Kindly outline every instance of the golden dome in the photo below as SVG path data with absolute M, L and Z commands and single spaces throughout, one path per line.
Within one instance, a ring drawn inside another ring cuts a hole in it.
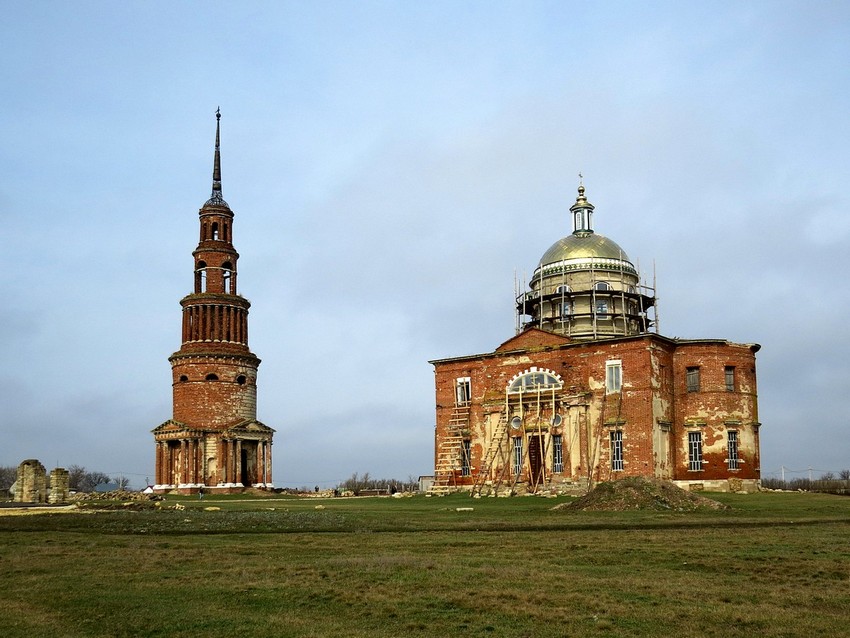
M 600 258 L 607 259 L 614 259 L 629 262 L 628 256 L 618 244 L 605 236 L 590 232 L 582 232 L 573 234 L 559 240 L 546 251 L 539 262 L 543 266 L 567 260 Z

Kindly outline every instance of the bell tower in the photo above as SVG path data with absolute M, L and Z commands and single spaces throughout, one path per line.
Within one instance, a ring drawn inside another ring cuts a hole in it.
M 248 313 L 251 303 L 237 293 L 237 263 L 239 256 L 233 245 L 233 213 L 222 195 L 220 145 L 220 111 L 217 111 L 212 190 L 211 196 L 199 210 L 200 241 L 193 253 L 193 291 L 182 299 L 182 341 L 180 349 L 169 358 L 172 367 L 173 417 L 154 429 L 156 462 L 156 491 L 196 492 L 202 488 L 225 491 L 239 491 L 246 487 L 272 488 L 271 446 L 274 430 L 256 420 L 256 382 L 260 360 L 248 348 Z

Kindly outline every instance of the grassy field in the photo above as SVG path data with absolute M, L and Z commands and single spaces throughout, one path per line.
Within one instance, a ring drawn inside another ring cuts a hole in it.
M 766 493 L 753 495 L 710 495 L 733 508 L 724 512 L 677 513 L 569 513 L 550 509 L 563 499 L 518 498 L 473 500 L 465 496 L 349 499 L 244 498 L 170 499 L 164 506 L 185 505 L 179 510 L 0 516 L 0 636 L 476 636 L 850 636 L 850 497 L 793 493 Z

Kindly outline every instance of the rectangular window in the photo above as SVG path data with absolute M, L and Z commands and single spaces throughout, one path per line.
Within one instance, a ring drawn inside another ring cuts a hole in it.
M 514 476 L 518 476 L 521 474 L 523 461 L 523 441 L 522 437 L 515 437 L 513 440 L 513 472 Z
M 611 469 L 614 471 L 624 471 L 623 452 L 623 446 L 622 431 L 612 431 L 610 434 L 611 462 Z
M 735 470 L 739 469 L 738 444 L 738 431 L 728 431 L 727 434 L 728 462 L 728 470 Z
M 471 398 L 471 394 L 470 377 L 456 378 L 456 405 L 465 405 L 469 403 Z
M 608 313 L 608 304 L 607 300 L 596 300 L 596 313 L 597 317 L 602 318 L 606 318 Z
M 689 471 L 702 471 L 703 467 L 702 446 L 702 432 L 688 432 L 689 452 Z
M 553 472 L 558 473 L 563 473 L 563 456 L 562 435 L 553 435 L 552 439 L 553 453 Z
M 611 393 L 620 392 L 622 385 L 622 371 L 621 360 L 606 361 L 606 393 Z
M 471 440 L 467 439 L 462 441 L 461 456 L 462 454 L 461 463 L 461 475 L 465 477 L 471 476 Z
M 725 383 L 726 391 L 731 392 L 735 392 L 735 367 L 731 366 L 725 366 Z
M 700 367 L 688 367 L 686 370 L 686 382 L 687 392 L 699 392 L 700 388 Z

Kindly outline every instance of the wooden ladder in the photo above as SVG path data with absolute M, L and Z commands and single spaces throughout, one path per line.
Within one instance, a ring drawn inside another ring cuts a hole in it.
M 463 440 L 463 431 L 469 429 L 470 409 L 470 402 L 454 405 L 447 429 L 446 436 L 440 441 L 437 452 L 434 482 L 428 491 L 429 494 L 443 495 L 455 490 L 455 470 L 462 461 L 461 457 Z
M 482 458 L 479 470 L 476 477 L 471 494 L 473 496 L 481 496 L 486 487 L 487 495 L 493 494 L 497 495 L 510 461 L 510 449 L 506 452 L 504 448 L 504 443 L 507 438 L 508 428 L 507 408 L 502 412 L 494 430 L 488 446 Z M 502 461 L 499 476 L 492 480 L 491 473 L 497 459 Z

